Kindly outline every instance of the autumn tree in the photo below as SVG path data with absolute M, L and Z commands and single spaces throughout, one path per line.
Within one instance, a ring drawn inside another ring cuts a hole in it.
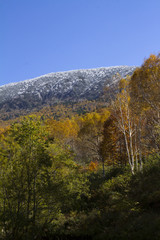
M 141 67 L 136 69 L 136 70 L 131 78 L 130 84 L 131 100 L 131 106 L 134 111 L 141 119 L 145 118 L 146 120 L 146 128 L 145 141 L 144 146 L 146 143 L 146 150 L 151 147 L 155 149 L 157 151 L 159 151 L 159 147 L 157 141 L 157 135 L 156 130 L 157 128 L 160 124 L 160 55 L 152 55 L 147 59 L 146 59 Z
M 102 158 L 107 165 L 121 165 L 125 164 L 126 166 L 126 152 L 124 140 L 122 132 L 119 129 L 117 125 L 117 118 L 111 113 L 110 117 L 105 121 L 104 125 L 103 134 L 103 138 L 99 146 L 99 152 Z
M 123 142 L 125 145 L 126 151 L 126 155 L 132 172 L 134 175 L 135 169 L 138 170 L 142 170 L 142 162 L 141 151 L 140 140 L 137 129 L 138 119 L 136 115 L 134 114 L 130 105 L 130 89 L 129 87 L 130 77 L 125 78 L 127 79 L 120 79 L 119 84 L 119 92 L 116 97 L 115 101 L 112 101 L 111 110 L 111 115 L 112 115 L 114 119 L 114 123 L 119 134 L 116 134 L 116 137 L 119 136 L 120 144 L 120 149 L 122 149 Z M 115 145 L 118 143 L 118 139 L 117 139 L 114 144 Z M 123 141 L 121 138 L 123 134 Z
M 105 120 L 109 117 L 110 113 L 108 110 L 109 109 L 104 109 L 100 112 L 95 112 L 87 114 L 83 117 L 80 118 L 78 122 L 80 129 L 78 133 L 77 148 L 78 153 L 81 158 L 82 158 L 87 162 L 94 161 L 98 161 L 102 162 L 101 155 L 100 157 L 99 150 L 99 145 L 102 140 L 103 125 L 104 125 Z
M 151 109 L 155 110 L 157 114 L 157 117 L 159 117 L 160 105 L 160 80 L 159 82 L 160 76 L 160 55 L 156 56 L 155 55 L 151 55 L 148 59 L 146 59 L 141 67 L 136 69 L 132 77 L 131 78 L 130 84 L 131 90 L 131 98 L 133 106 L 132 107 L 138 110 L 140 109 L 142 112 L 142 110 Z M 133 104 L 136 102 L 134 102 L 136 100 L 137 104 Z

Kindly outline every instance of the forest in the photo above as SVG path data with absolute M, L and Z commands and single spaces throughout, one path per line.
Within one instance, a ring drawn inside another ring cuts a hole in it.
M 132 76 L 128 76 L 124 79 L 119 76 L 119 85 L 116 93 L 106 88 L 105 93 L 110 102 L 101 104 L 89 102 L 90 110 L 80 111 L 73 114 L 70 108 L 57 108 L 57 112 L 47 113 L 47 108 L 42 112 L 20 117 L 6 125 L 2 124 L 0 131 L 0 239 L 15 240 L 75 240 L 136 240 L 160 240 L 160 234 L 160 55 L 150 55 L 139 68 L 135 70 Z

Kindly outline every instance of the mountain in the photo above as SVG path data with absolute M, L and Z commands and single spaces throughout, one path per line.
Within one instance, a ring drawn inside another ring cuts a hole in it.
M 69 101 L 70 102 L 77 102 L 83 100 L 95 100 L 99 98 L 102 94 L 105 85 L 109 87 L 116 84 L 118 80 L 115 76 L 118 72 L 123 78 L 127 75 L 132 75 L 132 74 L 136 67 L 132 66 L 115 66 L 113 67 L 104 67 L 95 69 L 77 70 L 62 72 L 51 73 L 38 77 L 32 79 L 10 84 L 4 85 L 0 87 L 0 109 L 7 112 L 23 109 L 30 110 L 48 105 L 51 105 L 56 103 Z

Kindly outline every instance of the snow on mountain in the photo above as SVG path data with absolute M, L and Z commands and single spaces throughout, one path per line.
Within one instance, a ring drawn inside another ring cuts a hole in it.
M 2 107 L 5 103 L 9 103 L 14 102 L 14 108 L 16 103 L 16 100 L 18 100 L 18 104 L 20 108 L 27 107 L 28 103 L 26 105 L 26 102 L 30 101 L 30 106 L 35 106 L 38 104 L 43 104 L 50 100 L 53 103 L 58 100 L 71 100 L 90 99 L 90 100 L 98 98 L 100 96 L 105 85 L 109 86 L 113 84 L 118 80 L 112 77 L 119 73 L 123 78 L 127 75 L 131 75 L 136 67 L 134 66 L 116 66 L 114 67 L 104 67 L 95 69 L 77 70 L 62 72 L 51 73 L 38 77 L 32 79 L 10 84 L 4 85 L 0 87 L 0 106 Z

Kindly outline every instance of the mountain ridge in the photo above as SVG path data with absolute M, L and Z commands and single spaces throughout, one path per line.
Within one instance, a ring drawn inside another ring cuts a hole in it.
M 76 93 L 84 98 L 89 96 L 84 96 L 86 92 L 90 92 L 95 90 L 95 88 L 98 88 L 97 84 L 104 85 L 108 79 L 108 84 L 112 84 L 113 82 L 112 76 L 118 73 L 124 78 L 127 74 L 131 74 L 136 67 L 120 66 L 116 66 L 114 67 L 106 67 L 90 69 L 85 69 L 75 70 L 60 72 L 46 74 L 35 78 L 22 81 L 14 83 L 10 83 L 5 85 L 0 86 L 0 99 L 1 103 L 6 102 L 4 101 L 14 99 L 19 97 L 23 98 L 25 94 L 33 95 L 37 96 L 40 100 L 47 94 L 53 95 L 58 98 L 67 98 L 66 94 L 72 91 L 76 92 L 80 86 L 80 90 Z M 51 94 L 51 92 L 54 93 L 55 94 Z
M 34 77 L 27 79 L 16 82 L 7 83 L 7 84 L 0 85 L 0 88 L 3 87 L 10 85 L 16 85 L 16 84 L 29 81 L 43 77 L 45 77 L 53 74 L 66 73 L 70 72 L 85 71 L 91 70 L 104 69 L 108 69 L 106 68 L 111 69 L 111 68 L 114 69 L 112 68 L 127 67 L 136 68 L 137 66 L 120 65 L 119 65 L 115 66 L 103 67 L 93 68 L 89 68 L 85 69 L 85 68 L 70 70 L 60 71 L 48 73 L 47 74 L 43 74 L 37 77 Z
M 73 103 L 85 100 L 91 101 L 100 99 L 103 94 L 104 88 L 106 86 L 110 88 L 112 86 L 116 86 L 119 80 L 116 76 L 117 73 L 121 75 L 121 77 L 125 77 L 128 75 L 132 75 L 136 67 L 134 66 L 115 66 L 111 67 L 105 67 L 89 69 L 72 70 L 70 71 L 58 72 L 46 74 L 38 77 L 14 83 L 9 83 L 5 85 L 0 86 L 0 105 L 1 115 L 6 112 L 10 113 L 11 112 L 14 114 L 16 110 L 20 111 L 23 110 L 27 112 L 32 112 L 33 108 L 35 112 L 44 106 L 52 106 L 55 104 L 70 102 Z

